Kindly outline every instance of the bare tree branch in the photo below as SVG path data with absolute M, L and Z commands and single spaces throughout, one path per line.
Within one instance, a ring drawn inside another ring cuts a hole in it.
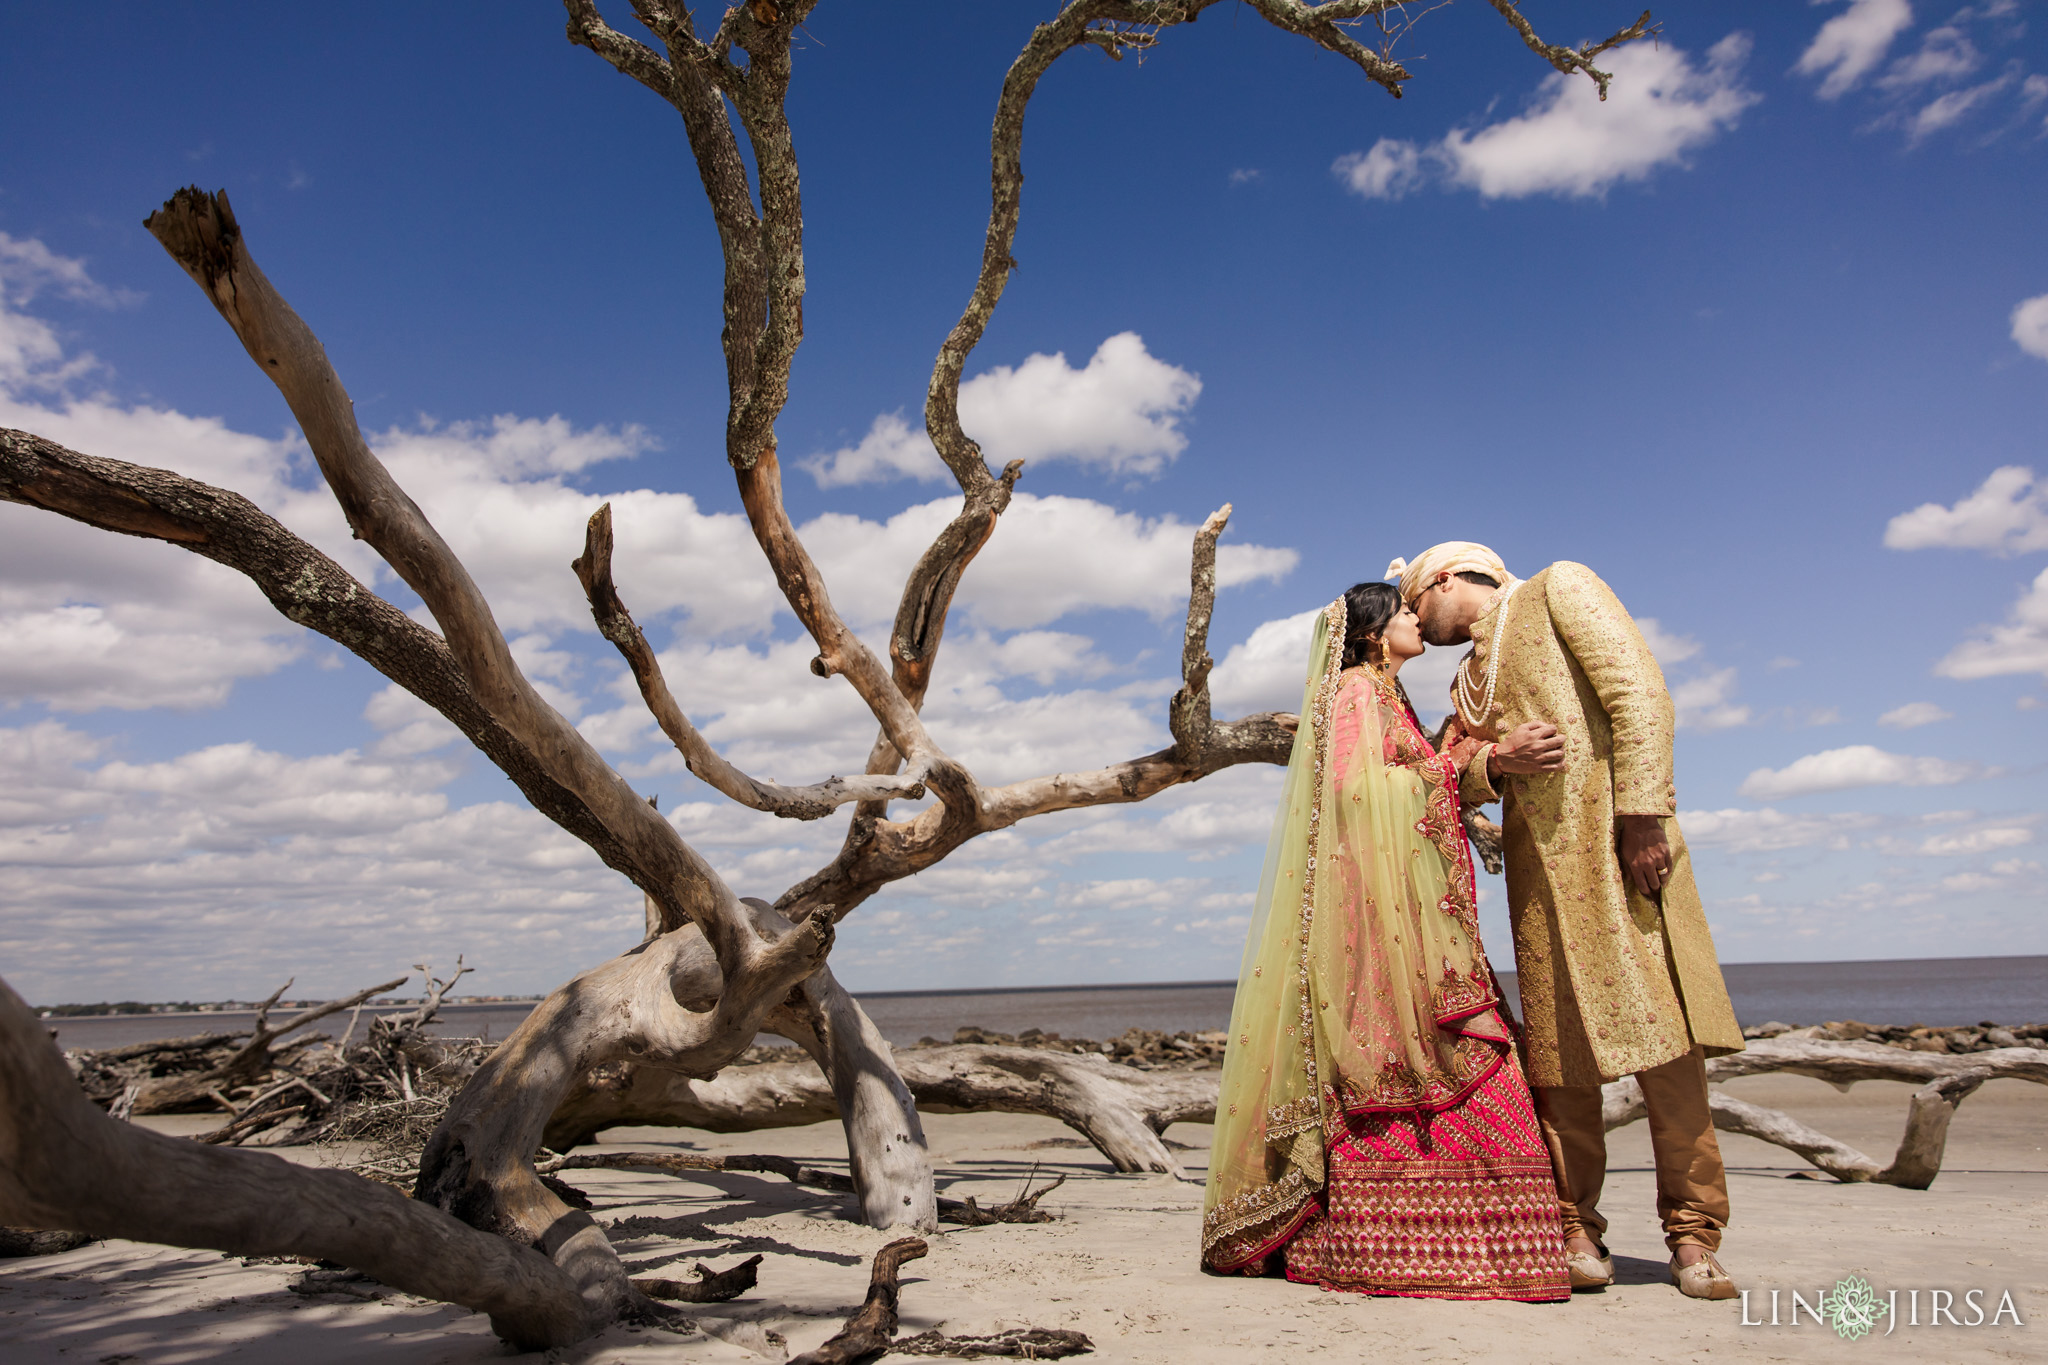
M 584 588 L 600 633 L 615 644 L 630 666 L 644 702 L 695 776 L 740 804 L 788 818 L 813 821 L 850 801 L 922 797 L 924 785 L 914 778 L 878 777 L 830 778 L 825 782 L 795 789 L 749 776 L 721 756 L 691 723 L 669 689 L 658 659 L 618 594 L 612 575 L 613 538 L 611 504 L 606 502 L 587 522 L 585 553 L 571 564 Z
M 349 398 L 317 338 L 272 286 L 249 254 L 226 197 L 183 189 L 144 224 L 212 300 L 262 371 L 277 385 L 297 419 L 323 473 L 356 534 L 378 551 L 431 610 L 464 677 L 492 716 L 525 746 L 554 780 L 575 793 L 628 851 L 666 911 L 699 923 L 723 960 L 737 968 L 751 950 L 736 898 L 710 866 L 610 768 L 573 725 L 540 697 L 519 669 L 484 597 L 458 558 L 362 439 Z
M 1214 662 L 1206 647 L 1216 589 L 1216 543 L 1233 510 L 1228 503 L 1207 518 L 1196 534 L 1191 557 L 1191 585 L 1182 661 L 1183 684 L 1169 704 L 1169 728 L 1175 739 L 1175 752 L 1190 761 L 1203 753 L 1213 726 L 1208 681 Z
M 1246 0 L 1263 17 L 1280 29 L 1306 37 L 1321 47 L 1356 64 L 1364 74 L 1397 99 L 1403 96 L 1402 84 L 1411 74 L 1386 53 L 1371 50 L 1352 37 L 1345 25 L 1349 21 L 1380 14 L 1397 6 L 1387 0 L 1373 0 L 1369 3 L 1332 3 L 1313 5 L 1296 0 Z
M 1173 748 L 1092 771 L 1054 774 L 993 788 L 978 788 L 973 808 L 948 803 L 930 807 L 905 822 L 882 821 L 862 806 L 845 844 L 832 863 L 785 892 L 775 907 L 799 923 L 821 913 L 838 920 L 884 886 L 932 866 L 974 836 L 1007 827 L 1029 817 L 1077 807 L 1142 801 L 1175 784 L 1197 780 L 1229 766 L 1253 762 L 1285 764 L 1295 738 L 1285 713 L 1264 713 L 1220 724 L 1211 719 L 1207 682 L 1212 663 L 1205 646 L 1214 597 L 1216 544 L 1231 510 L 1226 504 L 1197 530 L 1191 554 L 1191 595 L 1183 658 L 1183 686 L 1169 705 L 1169 727 L 1177 738 Z
M 1564 75 L 1583 74 L 1596 83 L 1601 101 L 1607 100 L 1612 74 L 1592 66 L 1592 58 L 1623 44 L 1660 31 L 1651 22 L 1651 11 L 1645 10 L 1635 23 L 1618 31 L 1599 43 L 1589 43 L 1577 48 L 1545 42 L 1519 10 L 1520 0 L 1488 0 L 1521 37 L 1526 45 Z
M 820 677 L 843 675 L 878 719 L 890 741 L 947 806 L 971 811 L 976 787 L 973 778 L 938 747 L 927 732 L 916 710 L 897 688 L 867 645 L 849 628 L 832 605 L 822 575 L 799 538 L 782 499 L 779 463 L 772 446 L 750 467 L 738 471 L 742 501 L 759 544 L 789 605 L 820 649 L 810 668 Z

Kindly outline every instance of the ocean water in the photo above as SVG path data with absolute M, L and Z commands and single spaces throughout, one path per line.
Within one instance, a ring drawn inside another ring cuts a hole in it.
M 2003 1024 L 2048 1022 L 2048 956 L 1821 963 L 1725 964 L 1723 970 L 1739 1020 L 1745 1025 L 1775 1021 L 1797 1026 L 1847 1018 L 1878 1024 L 1960 1025 L 1988 1020 Z M 1033 1027 L 1071 1038 L 1107 1039 L 1133 1026 L 1169 1032 L 1226 1028 L 1235 984 L 1226 982 L 863 993 L 860 1001 L 885 1037 L 895 1044 L 911 1044 L 928 1035 L 949 1042 L 956 1029 L 967 1025 L 1013 1034 Z M 250 1028 L 254 1014 L 245 1012 L 71 1018 L 46 1020 L 64 1047 L 109 1048 L 136 1042 Z M 502 1039 L 523 1020 L 532 1007 L 519 1002 L 448 1005 L 433 1030 L 442 1034 Z M 346 1026 L 346 1014 L 315 1025 L 331 1034 Z M 1514 995 L 1514 974 L 1502 973 L 1503 987 Z M 363 1028 L 375 1011 L 364 1010 Z

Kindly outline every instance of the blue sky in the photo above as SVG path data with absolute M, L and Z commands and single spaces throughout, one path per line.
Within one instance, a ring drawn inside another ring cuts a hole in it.
M 1666 5 L 1661 39 L 1610 54 L 1611 101 L 1550 74 L 1483 4 L 1431 12 L 1399 49 L 1415 77 L 1396 103 L 1345 64 L 1224 6 L 1123 64 L 1076 52 L 1044 80 L 1029 117 L 1020 268 L 968 372 L 967 426 L 994 458 L 1027 457 L 1022 495 L 967 580 L 929 711 L 938 737 L 991 781 L 1102 764 L 1164 744 L 1192 527 L 1233 502 L 1215 630 L 1220 710 L 1292 706 L 1306 639 L 1300 614 L 1440 538 L 1486 540 L 1521 574 L 1562 558 L 1592 564 L 1652 631 L 1681 707 L 1679 800 L 1724 959 L 1750 961 L 2044 952 L 2042 729 L 2048 706 L 2048 270 L 2048 16 L 2039 4 L 1849 3 Z M 837 835 L 725 806 L 664 754 L 565 568 L 602 497 L 619 506 L 621 582 L 699 724 L 745 767 L 793 782 L 857 768 L 873 730 L 842 685 L 818 682 L 745 532 L 723 455 L 716 243 L 674 111 L 563 39 L 560 11 L 541 5 L 19 12 L 0 60 L 0 423 L 240 489 L 369 579 L 278 398 L 138 222 L 181 184 L 228 189 L 258 260 L 323 338 L 375 443 L 479 575 L 534 677 L 745 893 L 773 896 L 822 861 Z M 244 583 L 192 558 L 0 505 L 0 960 L 30 999 L 258 995 L 293 973 L 310 992 L 466 952 L 482 991 L 542 990 L 633 941 L 639 898 L 370 670 L 275 616 Z M 790 103 L 807 195 L 806 338 L 779 433 L 792 509 L 856 623 L 873 632 L 948 500 L 919 431 L 931 359 L 972 286 L 986 213 L 988 124 L 1001 75 L 1046 5 L 941 6 L 905 32 L 828 3 L 808 23 Z M 1277 774 L 1233 772 L 1141 807 L 1055 817 L 983 840 L 850 917 L 833 962 L 857 989 L 1214 978 L 1233 972 Z M 1634 14 L 1531 0 L 1529 16 L 1553 40 L 1593 37 Z M 1496 954 L 1510 957 L 1498 882 L 1483 909 Z M 1417 695 L 1440 693 L 1450 655 L 1419 667 Z

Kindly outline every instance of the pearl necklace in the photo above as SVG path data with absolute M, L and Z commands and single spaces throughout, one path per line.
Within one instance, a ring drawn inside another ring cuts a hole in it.
M 1485 724 L 1492 712 L 1508 605 L 1521 583 L 1518 581 L 1508 586 L 1499 603 L 1483 686 L 1474 683 L 1471 677 L 1471 667 L 1477 650 L 1468 652 L 1455 677 L 1453 692 L 1456 709 L 1468 730 L 1476 730 Z

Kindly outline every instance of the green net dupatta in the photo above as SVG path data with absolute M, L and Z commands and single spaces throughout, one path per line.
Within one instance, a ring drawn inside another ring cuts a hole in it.
M 1318 616 L 1298 730 L 1259 886 L 1233 1010 L 1215 1126 L 1203 1225 L 1202 1263 L 1215 1272 L 1253 1271 L 1313 1213 L 1324 1183 L 1326 1154 L 1350 1113 L 1445 1108 L 1463 1099 L 1499 1065 L 1509 1047 L 1496 1010 L 1497 990 L 1479 942 L 1470 856 L 1459 815 L 1455 772 L 1426 744 L 1393 683 L 1372 667 L 1341 668 L 1345 612 L 1341 599 Z

